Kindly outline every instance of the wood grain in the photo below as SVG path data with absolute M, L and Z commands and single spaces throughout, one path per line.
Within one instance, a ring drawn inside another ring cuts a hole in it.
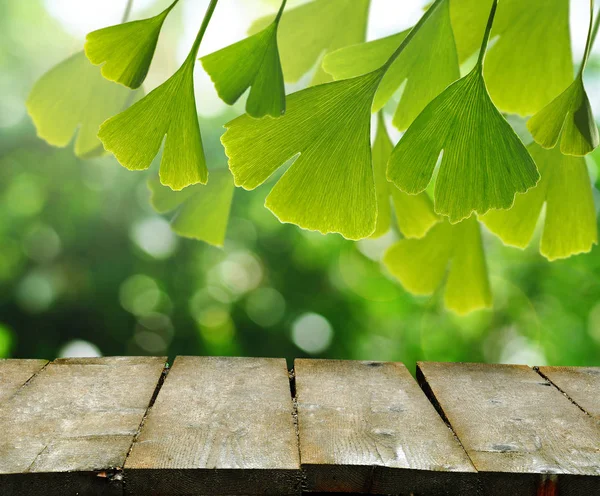
M 527 366 L 437 363 L 419 363 L 417 375 L 423 387 L 437 404 L 439 409 L 449 422 L 480 474 L 487 494 L 542 495 L 600 494 L 600 425 L 570 401 L 545 379 Z
M 0 402 L 11 396 L 21 387 L 34 375 L 38 372 L 48 363 L 47 360 L 25 359 L 0 359 Z
M 366 362 L 327 360 L 295 360 L 295 380 L 302 467 L 306 474 L 308 489 L 314 492 L 346 492 L 388 494 L 475 494 L 476 474 L 473 466 L 451 431 L 441 419 L 406 368 L 400 363 Z
M 554 384 L 579 406 L 596 419 L 600 420 L 600 367 L 539 367 L 539 372 Z
M 122 494 L 121 476 L 118 469 L 122 466 L 161 376 L 165 362 L 165 358 L 118 358 L 60 359 L 49 364 L 28 383 L 0 405 L 0 495 L 40 494 L 49 495 L 102 494 Z
M 134 445 L 125 466 L 126 491 L 130 494 L 161 495 L 299 494 L 300 473 L 299 457 L 287 368 L 284 359 L 197 357 L 177 357 Z

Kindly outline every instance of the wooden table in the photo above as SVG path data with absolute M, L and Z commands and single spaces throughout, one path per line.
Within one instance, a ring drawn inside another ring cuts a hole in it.
M 419 363 L 416 371 L 417 381 L 401 363 L 318 360 L 296 360 L 290 373 L 284 359 L 250 358 L 178 357 L 170 368 L 161 357 L 110 357 L 105 358 L 42 360 L 0 360 L 0 495 L 236 495 L 326 493 L 421 495 L 514 495 L 549 496 L 600 495 L 600 368 L 548 367 L 533 368 L 515 365 Z

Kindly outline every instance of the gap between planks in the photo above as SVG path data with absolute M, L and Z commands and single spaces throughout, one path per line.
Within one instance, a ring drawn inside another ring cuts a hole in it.
M 533 369 L 536 372 L 543 378 L 547 381 L 555 388 L 565 396 L 570 402 L 576 406 L 583 412 L 590 417 L 594 419 L 594 416 L 589 412 L 582 406 L 575 401 L 568 393 L 557 385 L 550 377 L 546 375 L 541 371 L 539 366 L 534 366 Z
M 123 487 L 123 494 L 126 494 L 125 485 L 126 487 L 126 482 L 123 476 L 124 472 L 123 468 L 126 464 L 132 451 L 134 445 L 138 439 L 149 413 L 157 398 L 168 374 L 170 369 L 170 365 L 168 361 L 166 361 L 148 406 L 146 409 L 142 419 L 133 438 L 123 464 L 123 467 L 120 467 L 115 475 L 117 476 L 122 483 Z

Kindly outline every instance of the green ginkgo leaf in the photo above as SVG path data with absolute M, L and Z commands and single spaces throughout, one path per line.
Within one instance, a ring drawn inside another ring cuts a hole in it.
M 436 225 L 422 239 L 404 239 L 391 246 L 385 254 L 383 262 L 392 275 L 397 278 L 407 291 L 417 295 L 431 295 L 442 283 L 447 274 L 445 294 L 445 303 L 448 308 L 460 314 L 465 314 L 475 310 L 492 307 L 492 299 L 479 223 L 474 217 L 452 226 L 446 220 Z
M 598 239 L 596 216 L 591 183 L 585 158 L 563 155 L 558 149 L 546 150 L 534 143 L 528 146 L 532 156 L 535 160 L 541 175 L 541 180 L 537 186 L 523 195 L 517 195 L 514 205 L 509 211 L 491 211 L 481 218 L 490 231 L 496 234 L 508 245 L 524 248 L 530 243 L 544 203 L 546 204 L 546 213 L 540 251 L 549 260 L 564 258 L 577 254 L 589 252 Z
M 134 95 L 127 89 L 104 79 L 98 70 L 86 58 L 84 52 L 79 52 L 60 63 L 45 74 L 36 82 L 27 100 L 27 109 L 33 121 L 39 136 L 53 146 L 64 147 L 68 145 L 73 136 L 77 132 L 74 150 L 78 157 L 89 157 L 102 154 L 104 150 L 97 136 L 99 127 L 106 119 L 122 110 L 131 102 Z
M 277 41 L 278 26 L 286 4 L 285 0 L 281 4 L 280 11 L 273 22 L 263 30 L 241 41 L 201 58 L 202 65 L 211 78 L 221 99 L 230 105 L 234 104 L 250 86 L 251 87 L 246 106 L 247 113 L 253 117 L 258 118 L 268 115 L 277 117 L 285 112 L 285 91 Z
M 449 217 L 451 224 L 467 218 L 474 212 L 482 214 L 493 208 L 506 209 L 512 205 L 516 193 L 524 192 L 536 185 L 539 177 L 535 164 L 524 145 L 508 123 L 495 107 L 488 94 L 483 75 L 483 61 L 497 4 L 495 0 L 478 62 L 470 73 L 450 86 L 430 103 L 411 125 L 395 148 L 388 164 L 387 178 L 403 191 L 410 194 L 418 194 L 426 189 L 432 178 L 439 156 L 443 153 L 435 185 L 435 212 Z
M 100 29 L 89 33 L 86 38 L 85 51 L 88 58 L 93 64 L 102 66 L 102 74 L 106 79 L 117 82 L 133 89 L 138 88 L 146 78 L 155 50 L 163 23 L 170 12 L 179 0 L 175 0 L 169 7 L 156 16 L 146 19 L 124 23 Z
M 331 81 L 331 76 L 324 72 L 317 63 L 323 55 L 337 49 L 365 41 L 370 0 L 314 0 L 283 13 L 279 38 L 279 47 L 285 80 L 289 82 L 295 82 L 317 65 L 317 70 L 312 81 L 312 85 Z M 273 16 L 267 16 L 256 21 L 250 28 L 250 33 L 256 33 L 272 23 Z
M 358 77 L 312 87 L 288 96 L 286 114 L 278 119 L 267 117 L 257 120 L 244 115 L 226 124 L 227 130 L 222 139 L 236 185 L 249 189 L 255 188 L 264 182 L 288 160 L 298 157 L 267 196 L 266 205 L 282 222 L 290 222 L 307 229 L 327 233 L 339 233 L 349 239 L 360 239 L 371 235 L 376 229 L 377 209 L 370 142 L 370 121 L 373 98 L 386 71 L 428 20 L 436 7 L 432 7 L 422 18 L 385 65 L 375 71 Z M 436 0 L 438 4 L 446 0 Z
M 371 237 L 375 238 L 383 235 L 389 230 L 391 223 L 391 208 L 390 195 L 394 206 L 398 227 L 403 236 L 409 238 L 419 238 L 423 236 L 440 220 L 433 210 L 433 205 L 427 193 L 422 193 L 418 195 L 409 195 L 402 192 L 386 179 L 386 166 L 393 149 L 393 144 L 388 135 L 381 111 L 378 118 L 378 127 L 372 151 L 374 175 L 378 209 L 377 222 L 375 231 Z
M 234 188 L 232 177 L 228 170 L 218 170 L 211 172 L 211 181 L 206 185 L 194 185 L 177 192 L 161 184 L 159 178 L 154 178 L 148 181 L 148 186 L 151 192 L 151 204 L 158 213 L 167 213 L 177 210 L 171 222 L 172 230 L 180 236 L 200 240 L 215 246 L 223 246 L 228 223 Z
M 278 119 L 267 117 L 257 120 L 244 115 L 226 124 L 227 130 L 222 139 L 236 185 L 252 190 L 265 181 L 283 164 L 300 153 L 300 155 L 277 183 L 266 199 L 266 206 L 283 222 L 288 222 L 323 233 L 336 232 L 349 239 L 360 239 L 371 235 L 375 228 L 377 210 L 370 149 L 370 120 L 372 100 L 382 73 L 376 72 L 361 77 L 312 87 L 289 96 L 286 114 Z
M 198 34 L 188 56 L 178 71 L 165 82 L 125 111 L 107 120 L 101 127 L 98 135 L 106 150 L 113 153 L 121 165 L 131 170 L 143 170 L 149 167 L 165 141 L 160 167 L 159 175 L 161 183 L 177 191 L 196 183 L 207 184 L 208 174 L 199 126 L 195 101 L 193 73 L 195 61 L 200 44 L 216 5 L 216 1 L 211 1 Z
M 405 82 L 401 98 L 393 120 L 393 125 L 402 131 L 407 129 L 430 101 L 438 95 L 451 83 L 460 77 L 459 67 L 450 18 L 449 0 L 433 5 L 434 10 L 428 23 L 423 26 L 386 72 L 375 97 L 373 111 L 379 111 Z M 406 37 L 409 31 L 404 32 L 371 42 L 343 48 L 327 55 L 323 62 L 324 70 L 333 75 L 335 79 L 344 79 L 370 72 L 382 66 L 390 57 Z
M 496 40 L 487 52 L 485 66 L 485 78 L 488 90 L 496 106 L 502 111 L 522 115 L 531 115 L 542 108 L 569 85 L 573 76 L 569 21 L 569 0 L 501 0 L 490 37 Z M 480 45 L 489 12 L 492 5 L 492 0 L 451 0 L 451 16 L 460 62 L 464 62 L 475 54 Z
M 528 128 L 536 142 L 545 148 L 554 148 L 560 139 L 560 149 L 563 154 L 579 156 L 585 155 L 591 152 L 598 146 L 600 139 L 596 122 L 583 84 L 583 75 L 599 25 L 598 21 L 593 28 L 593 0 L 590 4 L 590 24 L 584 56 L 580 69 L 575 79 L 567 89 L 531 118 L 528 123 Z

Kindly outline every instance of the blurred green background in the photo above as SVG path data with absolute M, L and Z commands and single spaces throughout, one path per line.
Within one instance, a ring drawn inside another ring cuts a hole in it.
M 84 35 L 59 16 L 61 0 L 0 1 L 0 310 L 0 357 L 51 357 L 73 355 L 175 355 L 179 354 L 314 357 L 404 361 L 411 369 L 417 360 L 507 362 L 532 364 L 600 365 L 600 250 L 551 264 L 537 253 L 538 237 L 525 252 L 507 247 L 486 232 L 485 240 L 495 308 L 460 317 L 445 310 L 440 292 L 429 298 L 416 298 L 407 293 L 386 274 L 379 261 L 384 249 L 398 237 L 392 232 L 380 239 L 351 243 L 336 235 L 323 236 L 281 224 L 262 206 L 269 186 L 252 192 L 236 191 L 224 250 L 172 235 L 168 221 L 151 210 L 146 182 L 152 173 L 128 173 L 111 157 L 83 161 L 74 157 L 71 149 L 54 149 L 38 139 L 23 104 L 36 78 L 81 47 Z M 180 35 L 187 32 L 185 11 L 167 22 L 149 80 L 154 87 L 173 72 Z M 210 167 L 226 165 L 219 139 L 223 124 L 242 110 L 211 106 L 210 116 L 201 112 L 201 127 Z M 598 102 L 600 63 L 596 58 L 589 69 L 589 90 L 593 106 Z M 136 15 L 157 11 L 162 2 L 143 1 Z M 248 26 L 251 20 L 238 8 L 236 26 Z M 217 98 L 214 94 L 198 94 L 199 108 Z M 590 159 L 590 172 L 599 187 L 597 165 Z M 117 13 L 125 2 L 106 1 Z M 80 0 L 90 10 L 101 1 Z M 119 15 L 109 13 L 108 23 L 117 22 Z

